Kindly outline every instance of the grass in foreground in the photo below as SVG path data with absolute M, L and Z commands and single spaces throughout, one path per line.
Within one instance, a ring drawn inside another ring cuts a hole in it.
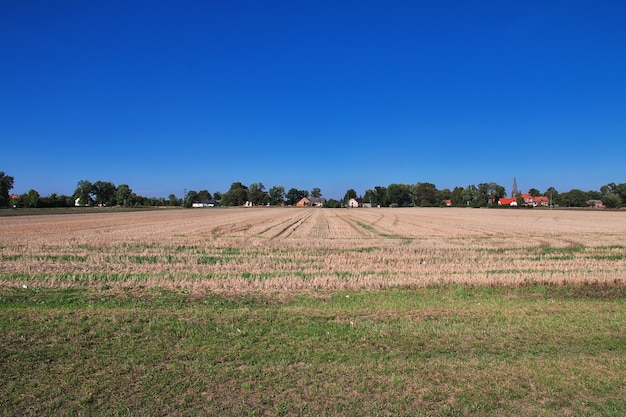
M 155 289 L 125 294 L 106 289 L 0 289 L 0 366 L 0 415 L 397 415 L 426 416 L 515 415 L 538 416 L 586 415 L 626 416 L 626 288 L 584 286 L 501 288 L 462 286 L 441 286 L 417 289 L 392 289 L 381 291 L 320 293 L 290 297 L 276 296 L 197 297 L 187 293 Z

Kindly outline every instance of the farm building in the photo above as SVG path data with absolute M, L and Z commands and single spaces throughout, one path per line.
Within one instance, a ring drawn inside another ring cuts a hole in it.
M 192 207 L 196 208 L 211 207 L 215 207 L 217 204 L 215 200 L 211 199 L 207 199 L 200 202 L 196 202 L 192 204 Z
M 548 207 L 549 205 L 549 198 L 546 196 L 532 196 L 529 194 L 521 194 L 521 196 L 524 200 L 524 204 L 525 206 L 529 206 L 538 207 L 536 206 Z
M 321 207 L 326 203 L 326 199 L 322 197 L 310 197 L 309 199 L 311 203 L 311 206 L 317 207 Z
M 546 196 L 532 196 L 529 194 L 518 194 L 524 200 L 523 206 L 530 207 L 530 206 L 535 207 L 549 207 L 549 198 Z M 518 203 L 516 198 L 500 198 L 498 201 L 498 205 L 502 206 L 506 206 L 517 207 Z
M 503 206 L 511 206 L 515 207 L 519 204 L 517 204 L 517 199 L 515 198 L 500 198 L 498 201 L 498 205 Z
M 306 197 L 304 197 L 296 203 L 297 208 L 298 207 L 302 207 L 309 206 L 311 205 L 311 201 Z
M 304 197 L 296 203 L 296 206 L 301 207 L 309 206 L 314 207 L 321 207 L 326 203 L 326 199 L 321 197 Z

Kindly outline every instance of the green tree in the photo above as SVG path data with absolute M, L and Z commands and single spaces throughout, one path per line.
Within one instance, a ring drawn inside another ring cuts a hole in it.
M 528 192 L 528 194 L 532 196 L 532 197 L 536 197 L 541 196 L 541 194 L 539 190 L 534 188 L 530 188 Z
M 306 197 L 308 198 L 309 194 L 308 191 L 304 190 L 297 190 L 296 188 L 292 188 L 286 193 L 287 204 L 292 205 L 294 205 L 303 198 Z
M 478 185 L 479 200 L 480 206 L 484 207 L 490 205 L 497 205 L 499 198 L 503 198 L 506 194 L 504 187 L 499 185 L 494 182 L 487 183 L 482 183 Z
M 14 186 L 14 177 L 6 175 L 5 172 L 0 172 L 0 207 L 8 207 L 10 202 L 10 191 Z
M 558 204 L 554 202 L 559 200 L 559 193 L 556 189 L 556 188 L 551 186 L 547 189 L 546 190 L 543 195 L 548 197 L 550 206 L 554 206 L 556 204 Z
M 490 190 L 491 194 L 490 196 L 492 201 L 494 205 L 497 205 L 499 199 L 502 198 L 506 197 L 506 191 L 505 187 L 497 184 L 493 182 L 489 183 L 491 186 Z
M 239 182 L 232 183 L 230 188 L 222 197 L 220 205 L 227 206 L 235 206 L 244 205 L 249 199 L 249 192 L 248 187 Z
M 26 195 L 26 199 L 27 201 L 28 207 L 33 208 L 39 207 L 38 206 L 40 197 L 39 193 L 35 190 L 31 188 Z
M 260 183 L 254 183 L 249 186 L 249 191 L 248 200 L 254 205 L 260 206 L 261 205 L 266 205 L 269 201 L 269 197 L 267 193 L 263 184 L 259 182 Z
M 480 193 L 478 189 L 475 185 L 469 185 L 464 188 L 461 194 L 462 195 L 463 205 L 471 207 L 480 207 L 481 203 L 481 197 Z
M 97 181 L 92 184 L 92 192 L 95 201 L 97 205 L 108 206 L 112 206 L 116 204 L 116 186 L 112 182 L 102 181 Z
M 388 199 L 387 188 L 382 186 L 375 186 L 372 191 L 371 198 L 371 204 L 374 206 L 388 206 Z
M 596 200 L 601 200 L 603 196 L 603 195 L 600 191 L 590 190 L 591 191 L 587 191 L 587 199 Z
M 77 201 L 78 205 L 85 206 L 91 205 L 93 201 L 92 196 L 92 183 L 87 180 L 81 180 L 77 182 L 77 186 L 74 192 L 74 197 Z
M 463 187 L 456 186 L 453 190 L 450 197 L 452 204 L 452 206 L 459 207 L 464 206 L 466 205 L 463 196 Z
M 198 194 L 195 190 L 191 190 L 186 193 L 184 204 L 184 207 L 188 208 L 192 208 L 193 203 L 199 202 L 198 195 Z
M 404 207 L 410 206 L 413 204 L 410 191 L 410 187 L 405 184 L 390 184 L 387 188 L 387 192 L 389 204 L 393 206 Z
M 611 194 L 617 197 L 618 205 L 615 207 L 620 207 L 626 204 L 626 183 L 617 184 L 611 183 L 604 186 L 600 189 L 603 195 L 607 196 Z
M 438 192 L 440 200 L 447 200 L 452 198 L 452 191 L 446 187 Z
M 38 207 L 46 207 L 48 208 L 53 207 L 68 207 L 73 205 L 73 201 L 72 197 L 64 195 L 58 195 L 55 193 L 51 193 L 48 197 L 40 197 Z
M 345 196 L 344 194 L 343 202 L 346 206 L 348 204 L 350 199 L 353 198 L 357 198 L 357 194 L 355 190 L 353 189 L 349 189 L 348 191 L 347 189 Z
M 284 186 L 274 186 L 272 187 L 271 187 L 268 194 L 269 194 L 269 199 L 270 205 L 281 205 L 284 203 L 285 199 L 285 191 Z
M 12 200 L 11 205 L 14 207 L 21 208 L 25 208 L 29 207 L 28 196 L 27 192 L 22 194 L 17 197 L 17 198 Z
M 205 200 L 211 200 L 212 198 L 212 197 L 208 190 L 200 190 L 198 193 L 197 197 L 199 202 L 201 202 Z
M 617 185 L 614 183 L 610 183 L 600 187 L 600 191 L 604 194 L 615 194 Z
M 413 202 L 418 206 L 423 207 L 432 207 L 441 205 L 441 199 L 438 191 L 435 185 L 431 183 L 424 183 L 418 182 L 415 186 L 411 187 L 412 195 Z
M 175 194 L 169 194 L 168 199 L 168 204 L 171 206 L 178 206 L 181 204 L 179 199 L 177 198 Z
M 583 191 L 578 189 L 573 189 L 568 192 L 562 193 L 560 197 L 562 205 L 569 207 L 586 207 L 587 205 L 588 198 L 587 194 Z
M 117 189 L 115 198 L 119 206 L 129 207 L 134 205 L 136 201 L 135 195 L 130 187 L 126 184 L 122 184 L 117 187 Z
M 310 194 L 312 198 L 313 197 L 316 198 L 320 198 L 322 196 L 321 189 L 319 188 L 313 188 Z
M 375 199 L 374 195 L 374 191 L 371 189 L 367 189 L 363 197 L 363 201 L 366 203 L 370 203 L 373 207 L 374 205 L 372 201 Z
M 602 198 L 602 202 L 606 208 L 616 208 L 620 207 L 621 203 L 619 196 L 615 194 L 604 194 Z

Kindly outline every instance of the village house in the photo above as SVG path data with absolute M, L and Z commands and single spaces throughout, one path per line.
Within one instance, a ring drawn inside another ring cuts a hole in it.
M 192 207 L 196 208 L 211 207 L 215 207 L 217 204 L 215 200 L 211 199 L 207 199 L 200 202 L 196 202 L 192 204 Z
M 498 203 L 499 206 L 507 206 L 516 207 L 518 206 L 516 198 L 499 198 Z
M 298 207 L 302 207 L 309 206 L 311 205 L 311 201 L 306 197 L 304 197 L 296 203 L 297 208 Z
M 304 197 L 296 203 L 297 208 L 298 207 L 322 207 L 326 203 L 326 199 L 321 197 Z
M 549 198 L 546 196 L 532 196 L 529 194 L 521 194 L 522 199 L 523 198 L 525 207 L 526 206 L 531 206 L 535 207 L 539 206 L 544 207 L 548 207 L 549 205 Z
M 311 197 L 309 198 L 311 205 L 311 206 L 318 207 L 322 207 L 326 203 L 326 199 L 322 197 Z
M 587 206 L 593 208 L 606 208 L 602 201 L 603 200 L 588 200 L 587 202 Z
M 524 202 L 522 205 L 526 207 L 548 207 L 550 204 L 548 196 L 533 196 L 529 194 L 519 194 L 519 196 Z M 499 206 L 507 206 L 516 207 L 518 206 L 518 202 L 517 198 L 499 198 L 498 203 Z

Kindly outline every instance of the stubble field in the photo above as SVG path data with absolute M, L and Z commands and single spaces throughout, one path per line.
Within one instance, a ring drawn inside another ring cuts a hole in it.
M 144 416 L 160 415 L 273 416 L 626 416 L 626 212 L 544 210 L 425 209 L 329 209 L 255 208 L 251 209 L 162 210 L 139 212 L 0 217 L 0 404 L 0 416 L 81 415 Z
M 80 286 L 153 286 L 201 291 L 237 292 L 321 289 L 367 289 L 452 283 L 486 285 L 622 283 L 626 277 L 626 213 L 577 211 L 442 209 L 257 209 L 223 210 L 171 210 L 123 213 L 15 217 L 2 219 L 0 223 L 1 282 L 5 285 L 49 287 Z

